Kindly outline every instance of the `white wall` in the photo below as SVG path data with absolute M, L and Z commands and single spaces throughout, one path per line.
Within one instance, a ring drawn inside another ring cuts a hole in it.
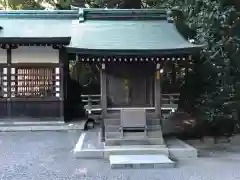
M 7 50 L 5 49 L 0 48 L 0 63 L 7 63 Z
M 59 63 L 59 51 L 56 49 L 51 48 L 53 47 L 34 47 L 31 46 L 27 47 L 21 47 L 12 50 L 12 63 Z

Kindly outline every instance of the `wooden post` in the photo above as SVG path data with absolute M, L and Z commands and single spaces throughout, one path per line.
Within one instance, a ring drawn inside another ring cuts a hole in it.
M 11 93 L 11 75 L 12 59 L 12 50 L 10 46 L 9 45 L 5 45 L 7 46 L 5 47 L 7 51 L 7 109 L 8 119 L 10 119 L 12 115 L 11 108 L 12 108 L 11 101 L 12 94 Z
M 150 101 L 150 106 L 153 107 L 154 105 L 154 98 L 153 89 L 154 91 L 153 85 L 154 83 L 153 80 L 152 76 L 150 80 L 149 78 L 150 85 L 149 83 L 150 86 L 149 87 L 150 90 L 149 91 L 150 95 L 149 93 Z
M 92 109 L 92 99 L 91 94 L 88 98 L 87 105 L 88 109 Z
M 64 108 L 65 95 L 64 91 L 67 89 L 65 89 L 66 83 L 65 85 L 66 81 L 65 82 L 66 78 L 65 76 L 68 74 L 65 71 L 66 66 L 68 66 L 68 56 L 65 48 L 60 48 L 59 51 L 59 57 L 60 73 L 60 100 L 59 98 L 60 104 L 60 118 L 64 120 L 65 120 L 64 110 L 65 106 Z
M 161 89 L 160 85 L 161 87 L 160 80 L 161 76 L 160 71 L 160 64 L 157 64 L 156 68 L 155 77 L 155 91 L 154 89 L 155 97 L 155 111 L 157 115 L 157 118 L 158 116 L 161 120 Z
M 63 63 L 63 78 L 62 76 L 63 80 L 62 82 L 63 88 L 62 86 L 63 90 L 62 89 L 63 93 L 63 108 L 64 120 L 65 122 L 69 122 L 71 120 L 70 117 L 69 108 L 70 110 L 69 104 L 68 93 L 68 89 L 69 67 L 69 63 L 68 54 L 66 54 L 66 59 L 62 59 Z M 66 50 L 65 52 L 67 53 Z
M 101 107 L 102 111 L 101 116 L 102 120 L 101 121 L 101 141 L 104 142 L 105 140 L 105 125 L 104 120 L 106 116 L 107 112 L 107 81 L 105 69 L 105 64 L 102 64 L 101 70 L 100 73 L 101 89 Z

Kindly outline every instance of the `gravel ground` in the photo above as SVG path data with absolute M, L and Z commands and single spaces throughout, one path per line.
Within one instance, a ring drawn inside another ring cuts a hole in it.
M 101 160 L 87 160 L 75 159 L 72 155 L 71 151 L 73 148 L 79 137 L 81 132 L 77 131 L 67 132 L 16 132 L 0 133 L 0 180 L 80 180 L 84 179 L 89 180 L 147 180 L 202 180 L 240 180 L 240 173 L 239 169 L 240 165 L 240 149 L 237 145 L 235 148 L 216 148 L 202 149 L 204 156 L 196 160 L 183 161 L 179 163 L 177 168 L 171 169 L 158 169 L 152 170 L 148 169 L 144 170 L 111 170 L 107 161 Z

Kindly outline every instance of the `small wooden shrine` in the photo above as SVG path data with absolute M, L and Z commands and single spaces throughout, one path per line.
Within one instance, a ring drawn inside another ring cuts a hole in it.
M 97 9 L 87 9 L 82 12 L 82 23 L 83 33 L 79 34 L 80 42 L 73 39 L 67 48 L 68 52 L 75 53 L 78 55 L 78 60 L 83 63 L 94 63 L 99 66 L 101 77 L 101 100 L 102 122 L 102 140 L 106 141 L 106 145 L 120 145 L 126 143 L 160 144 L 164 144 L 161 127 L 162 110 L 171 110 L 175 108 L 174 104 L 161 104 L 161 73 L 167 64 L 174 63 L 187 68 L 189 64 L 193 62 L 193 57 L 197 57 L 202 46 L 192 44 L 182 37 L 177 30 L 171 19 L 164 10 L 129 10 L 109 9 L 105 10 Z

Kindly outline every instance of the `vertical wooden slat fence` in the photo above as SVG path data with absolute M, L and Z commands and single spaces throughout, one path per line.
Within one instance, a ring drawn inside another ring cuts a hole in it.
M 58 65 L 52 66 L 37 66 L 39 65 L 31 66 L 26 66 L 13 64 L 11 68 L 11 95 L 10 99 L 11 107 L 11 117 L 28 117 L 32 118 L 47 117 L 62 117 L 61 111 L 60 100 L 60 73 Z
M 7 115 L 7 70 L 6 66 L 2 65 L 0 65 L 0 118 L 7 117 L 8 113 Z

